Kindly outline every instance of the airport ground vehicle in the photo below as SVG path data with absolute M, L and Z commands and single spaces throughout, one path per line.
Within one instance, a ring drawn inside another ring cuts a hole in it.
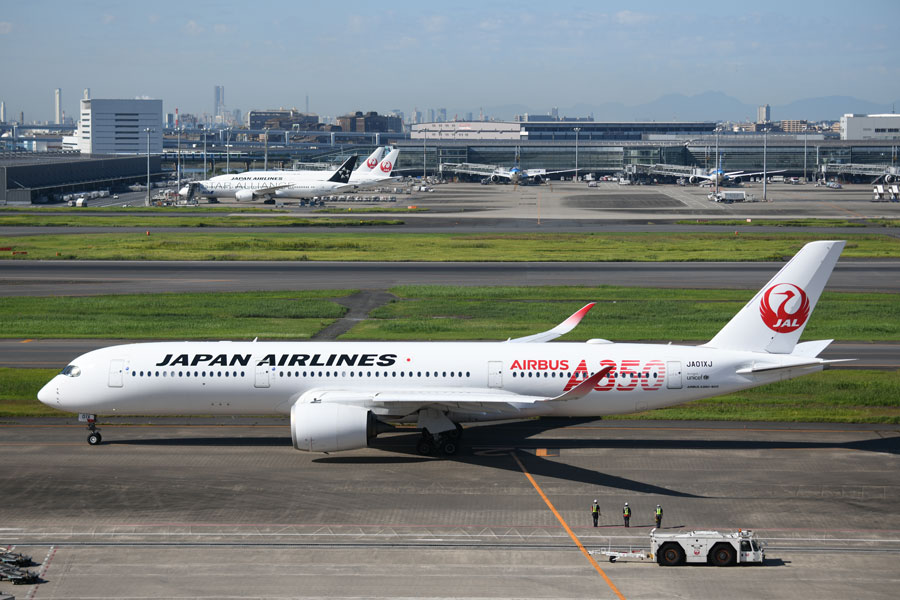
M 650 552 L 642 551 L 616 552 L 609 550 L 602 551 L 603 555 L 607 556 L 610 562 L 655 562 L 663 566 L 675 566 L 687 563 L 696 564 L 711 564 L 717 566 L 729 566 L 739 564 L 763 564 L 765 557 L 765 543 L 759 540 L 752 531 L 739 529 L 735 532 L 723 533 L 716 531 L 696 531 L 663 533 L 654 528 L 650 533 Z

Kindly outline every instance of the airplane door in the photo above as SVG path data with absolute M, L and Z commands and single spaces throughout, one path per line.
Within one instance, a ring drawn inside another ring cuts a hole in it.
M 502 388 L 502 362 L 498 361 L 488 361 L 488 388 Z
M 667 364 L 667 369 L 666 378 L 667 388 L 672 389 L 678 389 L 682 388 L 682 376 L 681 361 L 669 361 Z
M 109 372 L 109 378 L 108 383 L 109 387 L 123 387 L 124 373 L 125 360 L 119 359 L 114 359 L 110 361 Z
M 266 388 L 270 387 L 269 374 L 269 367 L 266 365 L 257 365 L 255 375 L 255 387 L 260 388 Z

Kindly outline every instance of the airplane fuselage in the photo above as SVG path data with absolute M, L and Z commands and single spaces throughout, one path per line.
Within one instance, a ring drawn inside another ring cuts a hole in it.
M 373 398 L 369 409 L 382 418 L 402 419 L 412 413 L 408 408 L 398 411 L 378 405 L 379 392 L 486 389 L 509 395 L 508 402 L 515 407 L 517 396 L 554 398 L 606 366 L 614 369 L 585 397 L 574 401 L 525 403 L 508 416 L 597 416 L 635 412 L 722 394 L 820 370 L 820 366 L 747 374 L 735 373 L 740 368 L 791 360 L 771 354 L 674 345 L 592 343 L 516 344 L 496 342 L 160 342 L 114 346 L 86 353 L 71 362 L 80 371 L 77 376 L 59 374 L 40 391 L 38 399 L 50 406 L 73 412 L 130 415 L 191 414 L 288 414 L 301 395 L 312 390 L 334 390 Z M 483 404 L 461 404 L 449 414 L 456 421 L 496 420 L 510 411 Z

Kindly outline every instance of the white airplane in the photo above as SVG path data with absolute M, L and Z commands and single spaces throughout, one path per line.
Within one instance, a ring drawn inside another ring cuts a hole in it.
M 233 198 L 237 201 L 269 200 L 275 198 L 288 198 L 297 199 L 342 192 L 353 188 L 348 185 L 357 157 L 352 155 L 335 172 L 302 170 L 290 171 L 248 171 L 243 173 L 220 175 L 207 180 L 191 183 L 179 190 L 179 195 L 189 198 L 196 196 L 215 198 Z
M 724 182 L 739 184 L 746 178 L 763 175 L 763 171 L 757 172 L 750 172 L 740 171 L 726 172 L 720 168 L 716 169 L 712 169 L 707 172 L 702 169 L 695 168 L 688 179 L 691 184 L 702 183 L 706 183 L 722 185 Z M 766 175 L 770 175 L 785 172 L 785 170 L 770 170 L 765 172 Z
M 374 150 L 372 154 L 364 161 L 360 163 L 354 173 L 370 173 L 374 171 L 384 156 L 385 152 L 385 147 L 381 146 Z
M 709 342 L 699 346 L 617 343 L 597 338 L 584 343 L 545 343 L 572 330 L 594 304 L 588 304 L 550 331 L 501 342 L 161 342 L 106 347 L 78 356 L 38 392 L 38 400 L 53 408 L 83 414 L 89 425 L 89 444 L 101 443 L 94 415 L 236 415 L 289 414 L 293 446 L 301 451 L 328 452 L 361 448 L 396 422 L 416 423 L 423 432 L 416 449 L 425 455 L 436 450 L 449 456 L 457 451 L 463 423 L 529 417 L 593 417 L 642 411 L 733 392 L 822 370 L 830 361 L 817 357 L 833 340 L 797 342 L 846 242 L 818 241 L 805 245 Z
M 539 184 L 543 183 L 549 175 L 576 171 L 572 169 L 550 171 L 543 169 L 521 169 L 516 161 L 516 166 L 510 167 L 471 163 L 443 163 L 440 169 L 452 172 L 480 176 L 492 183 L 501 183 L 524 184 L 528 183 Z
M 353 172 L 349 180 L 349 184 L 360 188 L 376 186 L 383 183 L 391 178 L 391 174 L 399 154 L 399 149 L 392 149 L 387 155 L 377 163 L 375 168 L 365 172 L 360 168 Z M 366 164 L 371 160 L 370 156 Z

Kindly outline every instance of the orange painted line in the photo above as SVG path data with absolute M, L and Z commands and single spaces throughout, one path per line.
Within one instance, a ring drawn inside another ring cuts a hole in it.
M 516 455 L 514 452 L 509 453 L 517 463 L 519 467 L 536 490 L 570 537 L 582 553 L 601 576 L 619 600 L 627 600 L 613 583 L 593 557 L 585 548 L 578 538 L 559 513 L 533 477 Z
M 20 342 L 21 343 L 28 343 L 33 341 L 33 339 L 26 339 Z

